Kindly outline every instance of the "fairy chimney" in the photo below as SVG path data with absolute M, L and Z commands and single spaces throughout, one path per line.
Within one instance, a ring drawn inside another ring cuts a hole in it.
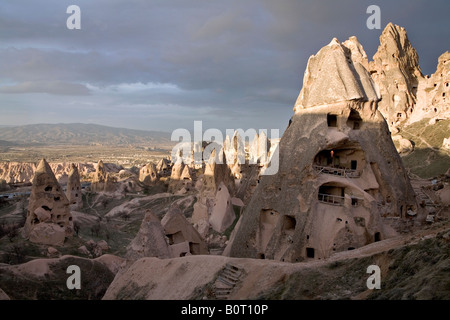
M 83 204 L 82 199 L 82 191 L 79 173 L 78 169 L 76 165 L 72 163 L 69 173 L 67 186 L 66 195 L 68 199 L 70 205 L 70 209 L 75 210 L 81 209 Z
M 37 168 L 32 183 L 32 188 L 24 230 L 25 236 L 31 241 L 37 243 L 51 245 L 63 245 L 65 238 L 73 235 L 73 228 L 72 217 L 69 207 L 69 202 L 46 160 L 42 159 Z
M 380 99 L 372 79 L 362 63 L 352 60 L 353 55 L 350 49 L 334 38 L 330 44 L 322 48 L 316 55 L 309 58 L 303 81 L 303 86 L 294 108 L 295 113 L 279 144 L 279 169 L 276 174 L 262 176 L 253 196 L 241 218 L 224 254 L 235 257 L 263 258 L 294 262 L 312 258 L 325 258 L 336 252 L 354 249 L 398 234 L 409 214 L 420 212 L 410 181 L 392 141 L 386 122 L 377 108 Z

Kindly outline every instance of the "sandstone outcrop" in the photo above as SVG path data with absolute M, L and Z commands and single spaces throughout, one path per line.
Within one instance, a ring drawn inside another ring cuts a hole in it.
M 91 190 L 94 192 L 115 192 L 116 190 L 115 184 L 116 180 L 109 174 L 107 172 L 105 168 L 105 166 L 102 160 L 99 160 L 96 170 L 93 176 L 93 180 L 91 186 Z
M 160 160 L 156 166 L 157 171 L 160 176 L 165 176 L 170 175 L 171 171 L 170 165 L 170 161 L 168 159 L 164 158 Z
M 175 207 L 170 209 L 166 214 L 161 221 L 165 234 L 169 239 L 169 248 L 172 257 L 178 257 L 191 254 L 196 255 L 208 254 L 208 249 L 206 244 L 198 232 L 188 220 L 185 217 L 182 213 L 181 210 Z
M 51 245 L 63 245 L 65 237 L 72 236 L 73 232 L 73 228 L 72 217 L 69 208 L 69 202 L 61 187 L 55 177 L 48 163 L 43 159 L 39 164 L 35 172 L 24 230 L 26 237 L 33 242 Z
M 350 49 L 334 38 L 330 44 L 321 49 L 316 55 L 309 58 L 303 81 L 304 85 L 295 104 L 293 117 L 279 144 L 279 172 L 274 175 L 262 176 L 250 201 L 226 250 L 226 254 L 236 257 L 265 258 L 293 262 L 311 258 L 326 258 L 335 252 L 354 249 L 395 235 L 396 231 L 390 221 L 407 218 L 407 212 L 419 212 L 414 192 L 400 158 L 393 144 L 386 122 L 377 108 L 380 97 L 369 73 L 358 58 L 354 62 L 351 58 L 360 56 L 360 51 L 354 55 Z M 353 37 L 351 48 L 361 48 Z
M 136 260 L 145 257 L 156 257 L 162 259 L 170 258 L 171 257 L 168 245 L 163 228 L 159 219 L 151 212 L 148 210 L 142 222 L 138 233 L 129 245 L 128 244 L 126 257 L 129 259 Z
M 69 173 L 66 194 L 70 205 L 70 209 L 74 210 L 78 210 L 82 208 L 83 204 L 82 197 L 82 191 L 79 173 L 77 168 L 75 164 L 71 164 L 71 170 Z
M 431 118 L 435 120 L 450 119 L 450 103 L 449 99 L 450 91 L 450 52 L 448 51 L 439 56 L 436 72 L 430 76 L 426 76 L 419 84 L 417 95 L 417 105 L 416 112 L 414 112 L 408 120 L 408 124 L 427 118 Z
M 159 179 L 158 172 L 156 167 L 154 163 L 150 163 L 140 169 L 139 174 L 139 181 L 140 181 L 146 185 L 152 185 L 156 183 Z
M 378 50 L 369 65 L 371 76 L 380 88 L 381 100 L 378 105 L 379 110 L 384 116 L 390 128 L 394 133 L 396 127 L 407 120 L 415 110 L 417 102 L 417 92 L 419 84 L 424 78 L 420 70 L 418 54 L 409 41 L 405 28 L 389 23 L 380 36 L 380 44 Z
M 368 68 L 373 79 L 380 89 L 381 97 L 379 104 L 379 110 L 385 118 L 391 131 L 395 134 L 400 131 L 402 127 L 426 118 L 448 119 L 450 115 L 448 96 L 450 89 L 450 52 L 446 52 L 439 57 L 436 72 L 430 76 L 424 76 L 420 70 L 418 54 L 408 39 L 406 30 L 399 26 L 389 23 L 380 37 L 380 45 Z
M 227 228 L 231 226 L 234 221 L 236 217 L 230 195 L 226 186 L 222 183 L 221 183 L 216 194 L 214 204 L 211 215 L 209 219 L 209 223 L 214 230 L 220 233 L 224 232 Z
M 37 167 L 36 163 L 3 162 L 0 162 L 0 180 L 5 180 L 8 184 L 31 183 Z M 50 166 L 58 182 L 63 185 L 67 183 L 72 163 L 67 163 L 49 163 Z M 96 164 L 88 162 L 86 163 L 76 163 L 81 180 L 89 180 L 89 177 L 96 171 Z M 105 172 L 116 173 L 120 171 L 121 167 L 114 164 L 109 163 L 104 165 Z

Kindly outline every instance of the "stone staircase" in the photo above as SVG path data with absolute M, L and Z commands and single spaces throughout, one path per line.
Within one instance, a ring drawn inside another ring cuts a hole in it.
M 240 278 L 244 273 L 243 268 L 238 266 L 227 263 L 219 274 L 217 279 L 214 285 L 214 290 L 215 298 L 219 300 L 226 300 L 240 280 Z
M 419 204 L 423 203 L 426 205 L 424 206 L 432 207 L 436 208 L 438 205 L 421 189 L 423 188 L 414 188 L 414 190 L 417 196 L 418 202 Z

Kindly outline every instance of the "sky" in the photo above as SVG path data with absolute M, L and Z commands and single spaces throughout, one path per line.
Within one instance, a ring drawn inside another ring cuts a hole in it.
M 376 51 L 382 30 L 389 21 L 406 28 L 409 38 L 419 55 L 419 63 L 424 74 L 435 73 L 438 57 L 450 48 L 450 0 L 397 0 L 393 1 L 337 0 L 322 1 L 276 0 L 42 0 L 38 1 L 0 0 L 0 125 L 20 125 L 40 123 L 92 123 L 116 127 L 170 132 L 178 128 L 193 129 L 195 119 L 203 122 L 203 128 L 234 129 L 279 129 L 284 131 L 293 112 L 292 108 L 301 89 L 303 76 L 309 56 L 315 54 L 335 36 L 342 42 L 354 34 L 364 47 L 370 60 Z M 381 30 L 366 28 L 366 22 L 370 15 L 366 13 L 368 5 L 378 5 L 381 10 Z M 67 29 L 66 22 L 71 14 L 65 12 L 70 5 L 78 5 L 81 10 L 81 29 Z

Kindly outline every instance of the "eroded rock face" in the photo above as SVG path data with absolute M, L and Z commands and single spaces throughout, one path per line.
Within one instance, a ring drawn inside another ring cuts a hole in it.
M 195 255 L 208 254 L 208 249 L 206 244 L 198 232 L 189 221 L 185 218 L 180 209 L 176 208 L 171 208 L 166 214 L 161 221 L 165 233 L 169 240 L 169 249 L 171 252 L 172 257 L 177 257 L 191 254 Z
M 159 175 L 158 174 L 157 169 L 154 163 L 150 163 L 140 169 L 139 174 L 139 180 L 146 185 L 152 185 L 156 183 L 159 179 Z
M 69 202 L 61 187 L 57 181 L 48 163 L 43 159 L 39 164 L 35 173 L 28 209 L 27 217 L 24 229 L 25 235 L 33 242 L 51 245 L 62 245 L 65 237 L 72 236 L 73 230 L 72 216 L 69 207 Z
M 408 120 L 408 123 L 419 121 L 425 118 L 442 119 L 446 119 L 450 118 L 450 102 L 449 98 L 450 92 L 450 52 L 448 51 L 439 56 L 436 72 L 430 76 L 426 76 L 419 84 L 417 95 L 417 106 L 414 112 Z
M 311 258 L 327 258 L 334 252 L 354 249 L 396 235 L 396 230 L 389 224 L 393 219 L 405 220 L 408 210 L 419 211 L 414 192 L 400 158 L 393 144 L 386 122 L 377 108 L 379 99 L 376 86 L 364 66 L 363 54 L 355 39 L 351 39 L 349 47 L 334 39 L 309 60 L 304 79 L 304 84 L 294 108 L 295 113 L 279 144 L 280 162 L 278 174 L 270 176 L 262 176 L 250 202 L 242 216 L 225 252 L 233 257 L 265 258 L 293 262 Z M 351 48 L 357 48 L 358 52 L 354 55 Z
M 82 191 L 79 173 L 77 168 L 75 164 L 71 164 L 71 170 L 69 173 L 66 194 L 69 201 L 70 207 L 73 210 L 78 210 L 83 207 L 82 198 Z
M 214 204 L 209 222 L 212 228 L 216 231 L 220 233 L 224 232 L 227 228 L 231 226 L 234 221 L 236 217 L 230 195 L 226 186 L 222 182 L 219 186 L 214 203 Z
M 417 100 L 417 91 L 419 84 L 424 78 L 419 67 L 418 54 L 409 41 L 405 29 L 396 25 L 389 23 L 380 36 L 380 45 L 369 66 L 372 77 L 379 87 L 382 98 L 378 106 L 380 111 L 384 116 L 390 128 L 395 132 L 395 128 L 406 120 L 415 111 Z
M 162 259 L 170 258 L 171 256 L 168 244 L 166 241 L 165 233 L 160 221 L 153 213 L 148 210 L 142 222 L 138 233 L 127 248 L 127 253 L 126 257 L 130 259 L 135 260 L 145 257 L 156 257 Z
M 99 160 L 96 170 L 94 174 L 93 179 L 91 186 L 91 190 L 94 192 L 107 192 L 111 193 L 116 191 L 116 184 L 115 186 L 116 180 L 111 175 L 106 172 L 105 166 L 102 160 Z
M 183 186 L 183 181 L 182 177 L 185 166 L 185 162 L 184 164 L 182 157 L 179 157 L 172 167 L 169 184 L 168 191 L 172 193 L 174 193 L 180 190 Z

